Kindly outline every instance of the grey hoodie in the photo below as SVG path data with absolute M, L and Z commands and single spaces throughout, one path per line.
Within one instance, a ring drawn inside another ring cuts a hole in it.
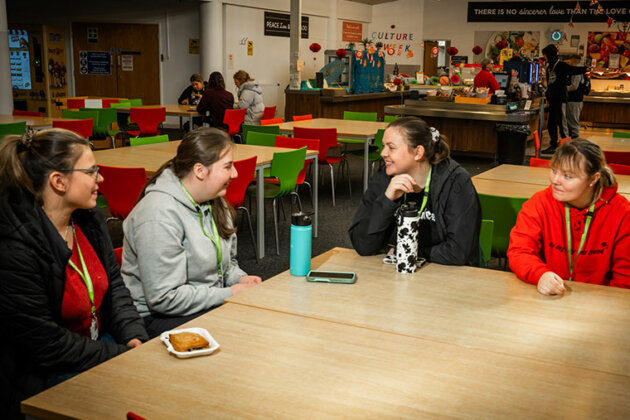
M 262 97 L 262 90 L 256 81 L 249 81 L 241 85 L 238 92 L 238 96 L 239 102 L 235 105 L 235 109 L 247 108 L 247 111 L 244 122 L 246 124 L 259 124 L 260 120 L 262 117 L 265 108 Z
M 123 223 L 124 237 L 122 272 L 123 279 L 130 292 L 139 313 L 142 317 L 155 313 L 174 317 L 194 314 L 222 304 L 232 294 L 229 286 L 239 282 L 240 277 L 247 274 L 239 268 L 236 258 L 237 240 L 235 233 L 227 240 L 221 238 L 223 279 L 218 275 L 216 247 L 202 231 L 197 211 L 186 195 L 177 177 L 170 169 L 166 169 L 153 185 L 148 187 L 146 194 Z M 207 204 L 201 204 L 205 232 L 212 235 L 211 215 Z

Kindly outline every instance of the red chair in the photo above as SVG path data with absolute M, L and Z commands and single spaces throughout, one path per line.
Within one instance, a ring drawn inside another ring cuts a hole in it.
M 559 144 L 561 145 L 570 140 L 571 140 L 571 137 L 567 137 L 563 138 L 559 140 Z
M 296 149 L 307 147 L 307 150 L 318 151 L 320 141 L 317 139 L 310 139 L 276 136 L 275 146 L 280 147 Z M 305 181 L 307 167 L 314 161 L 310 160 L 305 161 L 304 169 L 299 174 L 296 183 L 298 186 L 303 184 L 308 186 L 312 204 L 313 202 L 312 188 L 309 182 Z M 280 183 L 277 179 L 273 178 L 266 181 L 274 183 Z
M 128 168 L 99 165 L 99 173 L 103 176 L 104 180 L 99 186 L 99 190 L 107 200 L 109 210 L 113 217 L 107 219 L 108 222 L 114 219 L 125 219 L 134 207 L 147 181 L 147 176 L 144 168 Z
M 293 121 L 297 121 L 312 120 L 313 118 L 312 114 L 306 114 L 308 115 L 293 116 Z
M 15 116 L 28 116 L 41 117 L 42 115 L 42 113 L 41 112 L 33 111 L 29 111 L 13 110 L 12 115 Z
M 253 231 L 250 214 L 249 210 L 243 204 L 245 198 L 246 190 L 249 184 L 254 181 L 257 157 L 253 155 L 253 157 L 246 159 L 234 161 L 233 164 L 238 174 L 236 178 L 232 179 L 228 185 L 225 198 L 232 206 L 235 210 L 243 210 L 247 217 L 248 224 L 257 262 L 259 262 L 259 258 Z
M 270 107 L 265 107 L 264 110 L 263 115 L 261 119 L 271 119 L 275 118 L 276 108 L 276 106 L 268 106 Z
M 272 119 L 261 119 L 260 124 L 262 126 L 269 125 L 280 124 L 284 122 L 283 118 L 276 118 Z
M 335 163 L 339 163 L 340 171 L 345 162 L 347 166 L 347 161 L 345 156 L 326 156 L 331 147 L 335 147 L 339 145 L 337 139 L 337 132 L 336 128 L 312 128 L 298 127 L 296 126 L 293 133 L 296 138 L 315 139 L 319 139 L 320 143 L 319 147 L 318 162 L 321 165 L 328 165 L 330 169 L 331 183 L 333 206 L 335 206 L 335 194 L 334 189 L 335 187 L 333 165 Z M 348 176 L 349 194 L 352 195 L 351 182 L 348 170 Z
M 537 130 L 533 132 L 533 136 L 535 149 L 535 158 L 537 158 L 539 157 L 540 145 L 540 140 L 538 131 Z
M 529 166 L 532 167 L 550 168 L 550 160 L 537 158 L 530 158 L 529 162 Z
M 130 122 L 137 124 L 140 130 L 127 130 L 128 133 L 136 137 L 144 137 L 153 136 L 161 134 L 159 127 L 166 119 L 166 107 L 130 107 Z
M 93 120 L 91 118 L 87 119 L 77 120 L 73 119 L 53 120 L 52 128 L 61 128 L 69 130 L 74 132 L 86 139 L 92 136 L 93 130 Z
M 624 165 L 612 163 L 608 164 L 616 175 L 630 175 L 630 165 Z
M 630 152 L 616 151 L 603 151 L 606 158 L 607 163 L 611 163 L 623 165 L 630 165 Z
M 102 99 L 102 107 L 105 108 L 109 108 L 111 107 L 111 103 L 119 103 L 120 101 L 120 99 Z
M 244 109 L 236 109 L 230 110 L 226 108 L 224 116 L 223 123 L 228 126 L 228 134 L 233 137 L 240 132 L 241 125 L 243 124 L 246 115 L 247 109 L 243 108 Z
M 122 256 L 123 248 L 121 247 L 117 247 L 119 248 L 115 248 L 114 251 L 117 262 L 120 268 L 122 265 Z
M 77 109 L 85 107 L 85 99 L 75 99 L 69 98 L 67 101 L 67 109 Z

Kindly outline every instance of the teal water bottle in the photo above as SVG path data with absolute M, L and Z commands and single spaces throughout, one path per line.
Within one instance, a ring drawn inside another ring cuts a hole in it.
M 290 274 L 296 276 L 306 276 L 310 269 L 311 257 L 312 231 L 312 224 L 310 216 L 303 212 L 292 213 L 291 223 L 290 242 Z

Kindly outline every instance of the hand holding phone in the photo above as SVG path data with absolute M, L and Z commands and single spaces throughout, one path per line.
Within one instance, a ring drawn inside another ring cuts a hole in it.
M 325 271 L 324 271 L 310 270 L 306 277 L 306 281 L 317 282 L 339 283 L 346 284 L 351 284 L 356 282 L 356 273 L 352 272 Z

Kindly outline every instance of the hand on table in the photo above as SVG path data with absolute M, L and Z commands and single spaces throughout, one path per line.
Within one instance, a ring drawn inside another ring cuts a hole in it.
M 546 272 L 540 277 L 537 288 L 538 292 L 544 295 L 563 295 L 566 290 L 564 285 L 564 281 L 561 277 L 554 273 L 550 271 Z
M 247 275 L 243 276 L 239 279 L 239 283 L 230 286 L 233 295 L 241 292 L 262 282 L 261 278 L 257 276 L 251 276 Z
M 138 339 L 131 339 L 127 344 L 128 347 L 133 348 L 140 346 L 143 343 Z
M 385 192 L 386 197 L 390 200 L 394 201 L 401 197 L 405 193 L 419 192 L 421 189 L 416 183 L 414 179 L 408 174 L 401 174 L 393 177 L 390 182 Z
M 181 104 L 183 105 L 187 105 L 189 103 L 188 99 L 184 99 Z
M 258 284 L 262 282 L 262 278 L 258 276 L 246 275 L 240 278 L 239 281 L 240 284 Z

